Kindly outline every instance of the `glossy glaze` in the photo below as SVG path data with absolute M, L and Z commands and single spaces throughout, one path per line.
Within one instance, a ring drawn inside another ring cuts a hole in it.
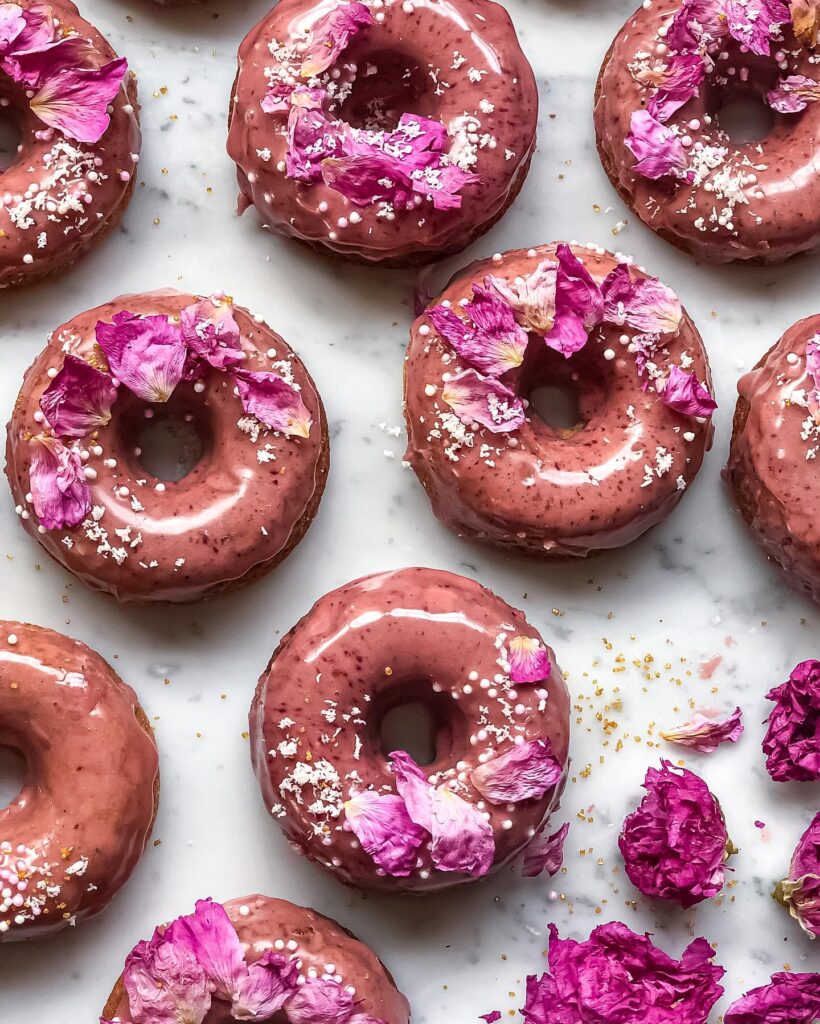
M 508 434 L 493 434 L 485 428 L 469 429 L 453 418 L 439 397 L 444 373 L 455 374 L 461 366 L 449 345 L 437 336 L 425 314 L 412 327 L 405 369 L 405 403 L 408 438 L 407 458 L 430 497 L 435 514 L 459 535 L 542 556 L 579 556 L 631 542 L 671 513 L 697 474 L 712 438 L 712 425 L 671 411 L 652 391 L 642 392 L 634 357 L 621 341 L 622 329 L 608 323 L 593 333 L 585 348 L 567 360 L 535 339 L 531 342 L 523 366 L 504 379 L 524 398 L 541 385 L 565 386 L 576 393 L 582 425 L 570 430 L 555 429 L 533 412 L 521 428 Z M 509 252 L 500 257 L 472 264 L 458 274 L 431 306 L 448 299 L 454 306 L 472 295 L 472 286 L 491 274 L 509 279 L 531 274 L 542 260 L 556 258 L 554 245 Z M 700 336 L 686 313 L 677 334 L 666 341 L 670 360 L 678 364 L 684 351 L 693 359 L 691 370 L 702 380 L 709 380 L 708 362 Z M 575 247 L 574 252 L 600 284 L 618 262 L 611 254 Z M 661 476 L 657 471 L 660 450 L 673 459 Z
M 394 127 L 401 113 L 415 113 L 443 122 L 453 140 L 452 156 L 466 144 L 465 125 L 470 122 L 478 144 L 475 163 L 468 168 L 481 176 L 481 184 L 465 187 L 461 209 L 437 211 L 427 202 L 419 213 L 398 211 L 392 221 L 378 214 L 378 206 L 357 207 L 322 183 L 308 184 L 289 179 L 284 172 L 286 114 L 266 114 L 259 105 L 268 88 L 264 70 L 276 63 L 268 47 L 273 38 L 293 47 L 312 23 L 336 5 L 335 0 L 283 0 L 250 31 L 239 49 L 239 68 L 232 99 L 228 151 L 237 166 L 241 211 L 253 203 L 265 227 L 359 260 L 417 263 L 446 251 L 458 251 L 491 226 L 518 192 L 534 149 L 538 102 L 534 75 L 519 46 L 512 23 L 503 7 L 488 0 L 419 0 L 411 5 L 372 3 L 374 14 L 385 18 L 355 38 L 337 63 L 343 83 L 358 76 L 352 96 L 335 115 L 352 119 L 388 78 L 396 85 L 384 99 L 394 114 L 383 126 Z M 411 99 L 404 93 L 408 80 L 413 82 Z M 358 116 L 349 123 L 362 127 Z
M 425 770 L 435 781 L 452 783 L 459 794 L 489 813 L 496 841 L 495 870 L 516 856 L 548 819 L 558 801 L 564 780 L 541 799 L 500 807 L 483 803 L 468 774 L 490 750 L 507 750 L 516 739 L 550 738 L 555 756 L 566 765 L 568 746 L 568 695 L 552 651 L 548 649 L 553 670 L 547 684 L 512 686 L 502 664 L 504 639 L 517 635 L 538 636 L 521 613 L 470 579 L 437 570 L 414 568 L 373 575 L 353 582 L 324 596 L 283 640 L 259 683 L 250 714 L 252 758 L 265 803 L 294 847 L 350 884 L 389 890 L 431 890 L 471 880 L 467 875 L 437 871 L 423 845 L 417 866 L 407 879 L 383 875 L 344 825 L 343 803 L 353 788 L 396 789 L 381 742 L 380 725 L 390 708 L 416 701 L 427 705 L 435 722 L 436 752 Z
M 42 627 L 6 621 L 0 623 L 0 745 L 20 751 L 27 763 L 24 789 L 0 814 L 0 940 L 17 940 L 48 935 L 101 911 L 130 876 L 146 847 L 155 815 L 158 780 L 158 757 L 156 747 L 134 691 L 121 681 L 102 658 L 83 644 Z
M 806 406 L 805 394 L 812 391 L 813 382 L 806 365 L 806 343 L 820 332 L 820 315 L 814 315 L 792 326 L 752 372 L 745 374 L 738 383 L 739 399 L 735 420 L 735 428 L 725 476 L 732 487 L 744 518 L 766 553 L 780 565 L 790 582 L 820 603 L 820 522 L 816 513 L 820 499 L 820 426 Z
M 0 173 L 0 287 L 26 283 L 48 275 L 78 259 L 118 218 L 131 193 L 141 140 L 136 108 L 136 79 L 130 71 L 110 108 L 111 124 L 97 144 L 75 142 L 46 127 L 31 111 L 24 89 L 3 74 L 0 83 L 0 101 L 12 111 L 21 133 L 20 149 L 14 163 Z M 101 33 L 81 16 L 71 0 L 58 0 L 49 4 L 63 31 L 74 30 L 90 40 L 101 65 L 117 56 Z M 23 8 L 35 6 L 39 0 L 19 0 Z
M 782 69 L 774 59 L 743 52 L 739 44 L 728 38 L 723 41 L 715 70 L 701 87 L 700 94 L 677 112 L 669 122 L 698 145 L 727 147 L 724 162 L 693 185 L 681 182 L 651 181 L 631 171 L 636 160 L 625 144 L 632 113 L 644 107 L 653 91 L 635 81 L 630 68 L 639 53 L 661 59 L 666 48 L 658 33 L 680 7 L 680 0 L 655 0 L 632 15 L 614 41 L 601 69 L 594 115 L 599 148 L 606 172 L 631 210 L 652 230 L 699 258 L 719 263 L 740 260 L 778 262 L 798 253 L 815 250 L 820 243 L 820 175 L 816 172 L 820 150 L 820 104 L 810 104 L 802 114 L 781 115 L 773 111 L 772 131 L 760 142 L 736 145 L 719 131 L 719 117 L 710 125 L 706 122 L 728 100 L 739 95 L 761 96 L 777 84 L 778 76 L 805 76 L 816 81 L 818 51 L 805 50 L 795 39 L 790 26 L 784 27 L 784 43 L 774 43 L 772 51 L 784 54 Z M 754 176 L 738 190 L 738 173 Z M 721 225 L 720 219 L 728 211 L 728 219 Z
M 314 516 L 325 483 L 328 460 L 328 439 L 322 403 L 307 370 L 283 339 L 245 309 L 233 307 L 241 332 L 247 370 L 291 372 L 313 420 L 309 438 L 286 437 L 262 430 L 257 437 L 238 428 L 244 412 L 228 375 L 214 370 L 207 372 L 202 392 L 191 382 L 179 384 L 168 406 L 180 417 L 191 417 L 204 446 L 202 458 L 189 474 L 177 482 L 158 481 L 139 463 L 138 442 L 146 417 L 163 414 L 163 406 L 149 406 L 121 387 L 109 424 L 84 441 L 90 456 L 92 515 L 77 527 L 40 533 L 33 510 L 26 499 L 31 451 L 29 437 L 43 428 L 36 421 L 41 396 L 49 382 L 48 369 L 60 367 L 64 350 L 88 357 L 95 347 L 94 325 L 125 309 L 135 313 L 176 315 L 195 297 L 170 290 L 139 295 L 126 295 L 79 315 L 53 332 L 48 345 L 27 373 L 8 428 L 6 469 L 22 525 L 55 559 L 89 585 L 125 601 L 189 601 L 239 585 L 273 566 L 296 544 Z

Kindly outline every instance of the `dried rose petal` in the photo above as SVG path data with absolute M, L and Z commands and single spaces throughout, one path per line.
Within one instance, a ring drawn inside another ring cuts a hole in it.
M 665 40 L 672 50 L 683 52 L 690 50 L 708 49 L 710 45 L 719 41 L 728 31 L 727 21 L 723 10 L 723 0 L 683 0 L 675 15 Z
M 107 358 L 112 374 L 139 397 L 148 402 L 167 402 L 182 377 L 186 356 L 186 350 L 179 327 L 166 316 L 138 316 L 125 310 L 114 315 L 112 324 L 98 322 L 96 326 L 96 338 Z
M 244 358 L 239 327 L 233 316 L 231 301 L 214 296 L 200 301 L 183 309 L 180 316 L 182 335 L 187 347 L 197 356 L 216 368 L 222 370 L 241 362 Z
M 484 374 L 497 378 L 522 364 L 528 341 L 528 335 L 516 322 L 512 308 L 492 291 L 479 285 L 473 285 L 474 298 L 462 307 L 470 321 L 463 321 L 449 306 L 439 305 L 428 310 L 427 315 L 437 333 L 451 345 L 460 356 Z
M 9 52 L 26 25 L 22 9 L 19 5 L 12 3 L 5 3 L 0 6 L 0 57 L 4 56 Z
M 674 334 L 678 329 L 683 315 L 680 301 L 674 292 L 655 278 L 639 277 L 632 280 L 627 264 L 619 264 L 617 268 L 608 275 L 602 286 L 605 305 L 604 318 L 607 322 L 620 326 L 626 325 L 645 334 Z
M 488 1024 L 494 1024 L 501 1020 L 501 1013 L 496 1010 L 480 1015 L 479 1019 L 483 1020 Z
M 432 787 L 425 772 L 419 767 L 410 755 L 403 751 L 395 751 L 389 754 L 392 769 L 396 776 L 397 790 L 404 802 L 411 819 L 429 833 L 433 831 L 432 812 Z
M 370 790 L 352 794 L 344 806 L 346 820 L 364 849 L 386 873 L 395 877 L 407 877 L 415 865 L 417 852 L 425 837 L 425 831 L 412 821 L 403 800 L 395 794 L 379 794 Z
M 808 660 L 796 666 L 788 680 L 768 693 L 766 698 L 776 703 L 768 718 L 768 727 L 763 743 L 767 770 L 774 781 L 814 781 L 820 779 L 820 661 Z
M 771 42 L 775 32 L 781 25 L 790 22 L 790 12 L 786 0 L 756 0 L 752 3 L 748 0 L 723 0 L 729 34 L 736 40 L 760 56 L 769 56 L 771 52 Z
M 519 324 L 526 329 L 545 335 L 551 330 L 554 324 L 556 309 L 556 293 L 558 264 L 545 260 L 528 277 L 511 282 L 491 275 L 485 281 L 486 286 L 494 289 L 513 311 Z
M 267 426 L 288 436 L 308 438 L 312 424 L 312 418 L 298 391 L 275 373 L 234 370 L 233 374 L 244 410 L 258 419 Z
M 127 69 L 126 58 L 118 58 L 98 69 L 66 69 L 46 79 L 30 102 L 31 111 L 45 123 L 61 132 L 64 136 L 82 142 L 93 143 L 99 141 L 109 126 L 110 120 L 107 108 L 119 91 Z
M 34 447 L 29 472 L 30 487 L 34 510 L 40 525 L 47 530 L 77 525 L 86 517 L 91 507 L 90 489 L 87 484 L 79 452 L 62 444 L 57 438 L 42 433 L 31 438 L 31 443 Z
M 444 383 L 441 395 L 442 401 L 451 408 L 458 419 L 469 426 L 475 422 L 495 433 L 509 432 L 519 428 L 525 420 L 524 406 L 513 391 L 495 379 L 483 376 L 473 369 L 468 369 L 454 376 Z
M 795 36 L 806 48 L 813 49 L 817 44 L 820 33 L 820 0 L 790 0 L 791 21 Z
M 291 103 L 287 129 L 286 174 L 290 178 L 310 183 L 321 180 L 323 172 L 323 160 L 339 156 L 343 154 L 344 130 L 340 122 L 330 122 L 321 108 L 326 95 L 324 89 L 299 87 L 290 96 Z
M 630 130 L 625 139 L 625 143 L 636 158 L 633 170 L 644 177 L 653 180 L 669 176 L 680 178 L 686 177 L 689 172 L 689 157 L 679 137 L 669 128 L 657 120 L 646 110 L 634 111 L 631 118 Z
M 818 813 L 801 838 L 795 850 L 791 863 L 788 877 L 779 883 L 774 894 L 789 910 L 791 914 L 800 924 L 807 935 L 812 939 L 820 936 L 820 813 Z
M 725 1024 L 815 1024 L 820 1014 L 820 973 L 776 973 L 769 984 L 752 990 L 731 1005 L 724 1018 Z
M 308 978 L 287 1003 L 285 1011 L 288 1024 L 349 1024 L 355 1005 L 355 998 L 345 987 L 334 980 L 325 978 Z
M 670 370 L 663 389 L 660 393 L 661 401 L 670 408 L 682 414 L 698 417 L 709 417 L 717 408 L 717 404 L 704 385 L 700 383 L 694 374 L 685 372 L 674 364 Z
M 769 105 L 780 113 L 788 114 L 802 112 L 810 104 L 820 100 L 820 83 L 805 76 L 795 75 L 780 79 L 777 88 L 767 93 L 766 98 Z
M 546 828 L 538 835 L 532 841 L 525 851 L 522 868 L 522 877 L 536 877 L 545 872 L 551 877 L 558 873 L 563 863 L 563 850 L 570 826 L 565 822 L 554 835 L 548 835 Z
M 556 320 L 563 316 L 572 316 L 583 325 L 584 329 L 589 332 L 601 322 L 604 314 L 604 302 L 601 290 L 582 262 L 564 242 L 556 247 L 558 265 L 556 283 Z M 550 345 L 550 334 L 546 342 Z
M 14 50 L 3 62 L 3 68 L 13 80 L 24 83 L 32 88 L 36 88 L 66 70 L 75 70 L 84 66 L 91 67 L 90 62 L 93 58 L 93 50 L 88 40 L 79 34 L 74 34 L 57 38 L 33 49 L 21 50 L 16 46 Z
M 361 2 L 341 3 L 321 18 L 316 21 L 311 30 L 311 41 L 305 52 L 300 72 L 302 78 L 311 78 L 328 69 L 337 59 L 353 37 L 363 28 L 373 24 L 373 17 L 368 7 Z
M 473 784 L 490 803 L 496 804 L 515 803 L 533 799 L 540 799 L 561 780 L 563 769 L 561 763 L 553 754 L 549 739 L 524 741 L 520 744 L 514 744 L 508 749 L 473 769 L 470 777 Z
M 211 1006 L 211 990 L 207 975 L 191 951 L 166 938 L 157 930 L 150 941 L 139 943 L 126 958 L 123 976 L 124 985 L 128 998 L 131 1016 L 143 1024 L 169 1024 L 174 1021 L 183 1024 L 201 1024 Z
M 495 842 L 492 828 L 481 812 L 446 786 L 439 786 L 432 793 L 432 858 L 439 870 L 461 872 L 477 877 L 487 874 L 492 866 L 495 853 Z
M 98 370 L 85 361 L 67 352 L 61 369 L 51 381 L 40 399 L 40 406 L 52 431 L 59 437 L 79 438 L 108 423 L 111 417 L 111 408 L 117 396 L 117 390 L 110 376 Z
M 689 722 L 674 729 L 662 732 L 661 736 L 667 741 L 683 746 L 692 748 L 702 753 L 710 753 L 715 751 L 719 745 L 725 742 L 737 742 L 744 730 L 742 722 L 742 709 L 738 707 L 728 716 L 712 710 L 698 711 Z
M 647 110 L 657 121 L 665 123 L 682 107 L 698 94 L 700 86 L 706 75 L 706 65 L 701 54 L 680 54 L 670 57 L 658 87 L 647 105 Z
M 266 1022 L 281 1009 L 290 995 L 298 988 L 298 963 L 268 949 L 256 962 L 248 966 L 237 980 L 231 999 L 231 1010 L 235 1020 Z
M 539 682 L 549 678 L 552 670 L 549 656 L 542 642 L 538 638 L 521 635 L 511 637 L 508 646 L 509 673 L 511 681 L 518 684 Z

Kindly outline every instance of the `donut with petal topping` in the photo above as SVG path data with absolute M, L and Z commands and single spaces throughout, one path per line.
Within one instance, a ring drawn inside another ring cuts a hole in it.
M 145 850 L 153 826 L 159 794 L 158 755 L 151 728 L 135 694 L 99 655 L 79 642 L 42 627 L 7 621 L 0 622 L 0 744 L 18 751 L 26 761 L 25 785 L 19 795 L 0 811 L 0 942 L 46 937 L 102 911 L 130 877 Z
M 237 165 L 240 213 L 254 204 L 263 226 L 350 260 L 393 266 L 418 265 L 466 247 L 501 217 L 523 185 L 535 146 L 538 99 L 535 79 L 505 8 L 490 0 L 451 3 L 429 0 L 385 4 L 382 0 L 282 0 L 251 30 L 240 47 L 229 120 L 228 153 Z
M 782 569 L 790 583 L 820 604 L 820 525 L 816 512 L 820 494 L 820 384 L 820 314 L 793 324 L 753 370 L 740 379 L 731 448 L 724 476 L 732 489 L 740 511 L 758 543 Z
M 258 894 L 218 904 L 209 899 L 197 901 L 194 912 L 156 929 L 150 941 L 142 941 L 127 955 L 124 971 L 111 994 L 100 1018 L 101 1024 L 152 1024 L 160 1020 L 178 1020 L 190 1024 L 227 1024 L 235 1020 L 297 1024 L 409 1024 L 409 1006 L 389 972 L 372 951 L 338 923 L 310 909 Z
M 594 117 L 599 155 L 612 184 L 635 215 L 660 236 L 699 259 L 720 263 L 739 261 L 778 263 L 796 254 L 816 250 L 820 242 L 820 177 L 817 173 L 817 139 L 820 129 L 820 83 L 817 15 L 805 4 L 790 4 L 783 0 L 655 0 L 640 7 L 617 35 L 603 63 L 597 84 Z M 739 102 L 761 106 L 760 139 L 751 124 L 734 131 L 731 112 Z
M 21 523 L 54 559 L 92 588 L 132 602 L 187 602 L 225 592 L 255 580 L 278 564 L 300 541 L 317 512 L 329 466 L 328 430 L 321 399 L 303 363 L 281 337 L 223 293 L 202 297 L 168 290 L 120 297 L 77 316 L 53 332 L 45 349 L 29 368 L 8 426 L 6 472 Z
M 707 357 L 699 334 L 673 291 L 625 258 L 597 249 L 560 243 L 500 254 L 463 269 L 413 324 L 405 365 L 406 457 L 429 496 L 436 516 L 461 536 L 540 556 L 579 556 L 628 544 L 670 514 L 696 476 L 712 438 L 711 414 L 714 410 Z M 555 427 L 529 401 L 544 387 L 556 388 L 577 402 L 577 423 Z
M 566 829 L 548 837 L 549 816 L 556 807 L 566 779 L 569 730 L 568 694 L 553 653 L 521 613 L 472 580 L 436 569 L 410 568 L 364 577 L 323 596 L 283 639 L 260 680 L 250 711 L 251 755 L 265 805 L 294 848 L 350 885 L 389 891 L 430 891 L 468 882 L 495 872 L 526 849 L 523 873 L 529 876 L 556 870 Z M 388 723 L 406 707 L 421 708 L 429 722 L 429 748 L 416 761 L 408 750 L 394 748 Z
M 0 104 L 18 126 L 21 139 L 14 162 L 0 170 L 0 287 L 26 284 L 62 270 L 79 258 L 117 223 L 132 194 L 141 141 L 138 118 L 135 78 L 98 30 L 81 16 L 71 0 L 56 0 L 48 5 L 31 0 L 0 4 Z

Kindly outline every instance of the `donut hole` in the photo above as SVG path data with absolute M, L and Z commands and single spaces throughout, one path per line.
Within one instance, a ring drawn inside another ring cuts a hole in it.
M 714 116 L 721 130 L 725 132 L 731 142 L 736 145 L 744 145 L 753 144 L 764 140 L 771 134 L 775 121 L 774 111 L 765 102 L 762 96 L 751 92 L 727 96 L 724 102 L 716 110 Z
M 15 107 L 0 99 L 0 173 L 4 172 L 18 160 L 23 136 L 19 115 Z
M 427 68 L 402 51 L 393 49 L 369 50 L 355 54 L 356 74 L 348 95 L 340 107 L 339 116 L 352 127 L 381 131 L 393 131 L 404 113 L 427 114 L 431 112 L 435 86 Z
M 27 772 L 27 766 L 26 761 L 22 754 L 16 749 L 8 746 L 0 745 L 0 810 L 9 806 L 20 793 L 24 786 Z
M 562 385 L 545 385 L 533 389 L 529 396 L 530 410 L 535 412 L 544 423 L 559 430 L 574 430 L 583 424 L 580 412 L 578 390 L 569 384 Z
M 189 382 L 178 386 L 167 403 L 147 404 L 121 388 L 117 403 L 117 414 L 121 427 L 125 449 L 133 452 L 135 475 L 148 474 L 158 481 L 179 482 L 189 475 L 200 464 L 212 445 L 212 433 L 209 420 L 200 398 Z
M 611 367 L 604 355 L 607 345 L 606 341 L 592 341 L 569 359 L 541 343 L 529 345 L 515 384 L 518 395 L 526 401 L 536 431 L 543 431 L 551 436 L 568 437 L 583 430 L 608 405 L 611 382 Z
M 469 743 L 464 716 L 448 693 L 434 691 L 430 680 L 420 679 L 401 682 L 375 696 L 371 705 L 369 723 L 375 735 L 375 745 L 387 759 L 393 751 L 404 750 L 420 765 L 427 766 L 441 760 L 449 760 L 457 742 Z

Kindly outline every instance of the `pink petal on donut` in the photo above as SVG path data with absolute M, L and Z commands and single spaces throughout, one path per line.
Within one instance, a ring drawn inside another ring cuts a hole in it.
M 432 802 L 432 835 L 433 839 L 431 851 L 433 862 L 442 871 L 458 871 L 477 877 L 487 874 L 492 866 L 495 853 L 495 841 L 491 825 L 477 809 L 446 786 L 440 786 L 434 790 Z
M 507 387 L 495 379 L 483 376 L 473 369 L 468 369 L 456 375 L 444 383 L 441 395 L 442 401 L 451 408 L 458 419 L 468 425 L 478 423 L 494 433 L 509 432 L 519 428 L 525 421 L 524 407 L 520 399 Z
M 267 426 L 288 436 L 308 438 L 312 424 L 312 418 L 298 391 L 276 373 L 234 370 L 234 378 L 244 410 L 258 419 Z
M 671 730 L 661 732 L 662 738 L 675 744 L 694 749 L 702 753 L 712 753 L 724 742 L 737 742 L 744 730 L 742 722 L 742 708 L 736 707 L 732 713 L 727 716 L 715 710 L 698 711 L 689 722 Z
M 285 1012 L 288 1024 L 348 1024 L 355 1005 L 355 998 L 345 987 L 334 980 L 326 978 L 308 978 L 298 989 L 286 1005 Z
M 660 394 L 661 399 L 665 405 L 678 412 L 688 415 L 699 417 L 709 417 L 717 408 L 717 404 L 704 385 L 700 383 L 694 374 L 685 372 L 677 366 L 672 365 L 663 390 Z
M 200 301 L 182 309 L 180 318 L 183 339 L 191 351 L 215 368 L 223 370 L 242 361 L 244 357 L 239 327 L 233 316 L 231 301 L 214 296 Z
M 299 970 L 296 961 L 267 949 L 257 962 L 248 966 L 238 979 L 232 994 L 231 1007 L 233 1018 L 239 1021 L 267 1021 L 283 1007 L 287 1001 L 298 989 Z
M 223 906 L 210 899 L 196 901 L 194 914 L 181 916 L 170 924 L 165 933 L 166 940 L 174 944 L 176 948 L 188 950 L 195 958 L 205 972 L 216 996 L 222 999 L 231 1000 L 238 981 L 246 971 L 242 947 L 237 934 Z
M 99 141 L 109 126 L 110 120 L 107 108 L 119 91 L 127 69 L 127 59 L 118 58 L 98 69 L 82 69 L 64 70 L 46 80 L 30 102 L 31 111 L 45 123 L 61 132 L 64 136 L 82 142 L 93 143 Z
M 395 794 L 379 794 L 370 790 L 352 794 L 344 806 L 346 820 L 362 847 L 385 872 L 395 877 L 407 877 L 415 865 L 417 852 L 425 837 L 425 831 L 412 820 L 403 800 Z
M 437 333 L 452 345 L 459 355 L 482 372 L 496 378 L 522 364 L 528 341 L 528 334 L 517 324 L 511 307 L 495 293 L 478 285 L 473 285 L 474 299 L 462 306 L 472 322 L 465 322 L 448 306 L 440 305 L 429 310 L 427 314 Z
M 287 129 L 286 174 L 290 178 L 307 182 L 320 181 L 323 175 L 322 161 L 342 155 L 343 127 L 339 122 L 330 122 L 321 108 L 326 95 L 323 89 L 312 89 L 302 86 L 293 91 Z
M 752 52 L 761 56 L 769 56 L 771 51 L 771 43 L 776 30 L 780 25 L 791 22 L 791 14 L 786 0 L 724 0 L 724 8 L 729 34 L 736 40 L 749 48 Z
M 548 346 L 568 358 L 585 346 L 589 338 L 588 332 L 584 325 L 582 320 L 572 313 L 561 313 L 556 315 L 552 329 L 545 337 L 545 341 Z
M 647 106 L 649 113 L 658 121 L 665 122 L 682 107 L 698 94 L 700 86 L 705 79 L 706 67 L 703 56 L 699 54 L 678 54 L 669 58 L 661 80 L 656 91 L 651 98 Z
M 724 13 L 724 0 L 683 0 L 675 15 L 665 40 L 671 50 L 682 52 L 692 50 L 708 49 L 710 45 L 718 41 L 727 34 L 728 28 L 726 17 Z
M 501 1020 L 502 1016 L 499 1010 L 495 1010 L 479 1016 L 479 1019 L 484 1020 L 488 1024 L 497 1024 L 497 1022 Z
M 479 176 L 454 165 L 443 163 L 412 171 L 411 176 L 414 191 L 429 198 L 436 209 L 444 210 L 460 208 L 462 201 L 461 190 L 471 184 L 477 184 L 481 180 Z
M 808 373 L 814 382 L 814 386 L 809 395 L 809 401 L 812 413 L 817 420 L 820 411 L 820 333 L 807 342 L 806 357 Z
M 630 130 L 624 142 L 636 158 L 633 170 L 644 177 L 655 180 L 671 175 L 679 178 L 688 176 L 689 159 L 680 139 L 673 131 L 658 121 L 646 110 L 639 110 L 632 113 Z
M 117 396 L 117 390 L 110 376 L 101 372 L 83 360 L 69 353 L 64 356 L 63 366 L 51 381 L 40 399 L 40 406 L 51 429 L 57 436 L 79 438 L 108 423 L 111 417 L 111 408 Z
M 539 682 L 549 678 L 552 670 L 548 654 L 544 646 L 537 638 L 520 635 L 514 637 L 509 641 L 508 648 L 509 674 L 511 681 L 518 684 Z
M 586 329 L 590 330 L 601 322 L 604 309 L 603 296 L 599 287 L 587 270 L 583 263 L 564 242 L 557 246 L 556 252 L 558 263 L 556 286 L 556 309 L 558 314 L 571 313 L 583 322 Z
M 29 478 L 34 510 L 40 525 L 48 530 L 77 525 L 85 518 L 91 507 L 90 490 L 87 484 L 79 451 L 65 446 L 56 438 L 49 435 L 40 434 L 32 437 L 31 442 L 34 446 L 29 472 Z
M 561 763 L 555 757 L 549 740 L 532 740 L 516 744 L 472 770 L 471 781 L 479 791 L 491 804 L 515 803 L 540 798 L 560 780 L 563 771 Z
M 545 872 L 551 877 L 558 873 L 563 863 L 563 853 L 565 841 L 570 827 L 566 822 L 554 835 L 548 836 L 546 830 L 532 841 L 526 850 L 522 867 L 522 877 L 536 877 Z
M 322 161 L 321 175 L 327 185 L 358 206 L 367 206 L 381 202 L 400 209 L 406 209 L 412 205 L 413 189 L 409 176 L 396 158 L 377 150 L 365 155 L 331 157 Z
M 112 374 L 134 393 L 145 401 L 162 403 L 167 402 L 183 375 L 186 357 L 186 349 L 179 327 L 165 316 L 137 316 L 125 310 L 113 315 L 113 323 L 98 322 L 96 326 L 96 338 L 107 358 Z
M 157 930 L 151 940 L 140 942 L 126 958 L 123 974 L 123 980 L 129 1003 L 131 1018 L 140 1024 L 201 1024 L 211 1007 L 211 988 L 206 974 L 191 951 L 167 939 Z
M 26 21 L 24 17 L 22 8 L 16 4 L 10 3 L 5 3 L 0 6 L 0 56 L 4 56 L 12 49 L 13 45 L 26 26 Z
M 512 309 L 519 323 L 527 330 L 531 330 L 541 334 L 547 334 L 552 328 L 555 321 L 557 276 L 558 264 L 547 260 L 541 262 L 532 274 L 525 278 L 518 278 L 511 282 L 494 276 L 486 277 L 485 285 L 495 290 L 498 294 Z
M 432 834 L 432 797 L 433 789 L 425 772 L 420 768 L 409 754 L 403 751 L 396 751 L 389 754 L 392 769 L 396 777 L 397 790 L 405 804 L 411 820 Z
M 654 278 L 637 278 L 633 281 L 627 264 L 619 264 L 617 268 L 608 275 L 602 286 L 605 302 L 604 320 L 618 326 L 627 325 L 646 334 L 672 334 L 678 330 L 683 315 L 680 301 L 673 291 Z
M 4 70 L 16 81 L 21 81 L 32 87 L 36 87 L 65 70 L 75 68 L 88 62 L 93 53 L 89 40 L 78 34 L 59 38 L 47 44 L 28 50 L 21 50 L 15 47 L 14 51 L 3 63 Z
M 780 79 L 777 89 L 767 93 L 766 100 L 771 107 L 781 113 L 787 114 L 803 112 L 809 104 L 820 101 L 820 82 L 803 76 L 791 76 Z
M 352 39 L 362 28 L 373 24 L 373 17 L 368 7 L 361 2 L 341 3 L 323 17 L 317 20 L 312 29 L 310 43 L 305 52 L 300 72 L 302 78 L 311 78 L 328 69 L 336 60 Z

